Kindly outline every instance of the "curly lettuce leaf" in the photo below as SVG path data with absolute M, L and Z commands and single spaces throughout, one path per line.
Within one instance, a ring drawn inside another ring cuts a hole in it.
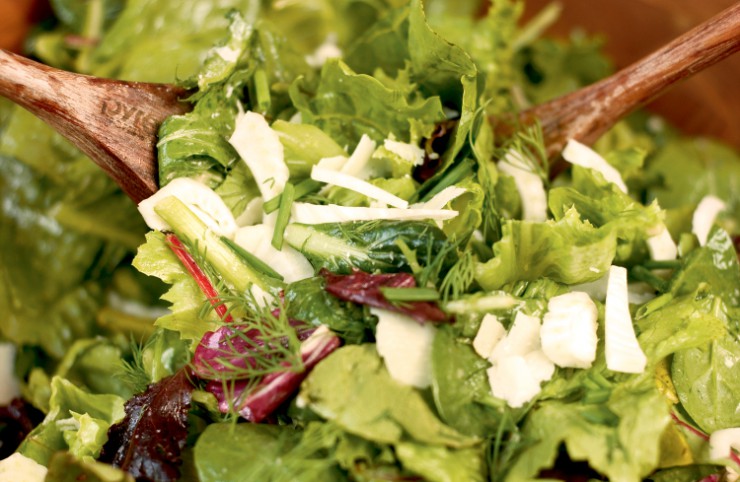
M 44 465 L 48 464 L 51 457 L 56 451 L 70 450 L 74 455 L 96 457 L 106 440 L 105 434 L 110 425 L 122 419 L 124 415 L 124 399 L 112 394 L 90 394 L 75 386 L 70 382 L 60 377 L 54 377 L 51 382 L 50 410 L 44 421 L 31 432 L 18 449 L 20 453 Z
M 614 231 L 618 241 L 616 260 L 623 263 L 636 257 L 638 258 L 647 256 L 645 241 L 662 229 L 664 214 L 655 201 L 646 207 L 633 199 L 612 183 L 608 182 L 598 172 L 573 165 L 572 170 L 572 186 L 552 188 L 548 193 L 548 206 L 556 220 L 562 219 L 568 209 L 575 208 L 583 218 L 598 228 L 605 227 Z
M 496 290 L 509 283 L 521 280 L 532 281 L 544 276 L 567 285 L 593 281 L 606 273 L 615 256 L 616 250 L 616 237 L 610 229 L 597 229 L 587 222 L 581 220 L 578 211 L 570 208 L 558 222 L 549 221 L 542 223 L 508 220 L 502 226 L 502 239 L 493 245 L 494 257 L 490 260 L 476 265 L 476 281 L 486 290 Z
M 320 80 L 313 88 L 306 79 L 299 79 L 291 85 L 290 92 L 292 101 L 302 116 L 303 122 L 315 125 L 328 134 L 338 143 L 353 148 L 364 133 L 380 143 L 392 133 L 400 140 L 407 141 L 411 139 L 411 119 L 425 126 L 424 130 L 430 133 L 435 122 L 445 119 L 439 98 L 433 97 L 425 99 L 416 92 L 412 94 L 391 89 L 374 77 L 356 73 L 343 61 L 334 59 L 327 62 L 322 69 Z
M 143 273 L 159 278 L 171 287 L 161 298 L 171 303 L 171 313 L 159 318 L 156 322 L 157 326 L 170 330 L 178 332 L 183 340 L 199 341 L 207 331 L 214 331 L 218 326 L 218 321 L 213 311 L 209 311 L 206 319 L 201 316 L 202 308 L 207 300 L 195 281 L 188 273 L 167 244 L 166 238 L 161 232 L 153 231 L 146 235 L 146 243 L 141 246 L 132 264 Z

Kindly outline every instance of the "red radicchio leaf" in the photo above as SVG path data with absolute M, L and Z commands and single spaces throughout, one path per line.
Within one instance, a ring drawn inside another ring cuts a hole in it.
M 136 395 L 126 402 L 125 409 L 126 415 L 122 421 L 111 426 L 108 432 L 108 440 L 104 446 L 99 460 L 127 471 L 138 481 L 173 481 L 179 479 L 180 453 L 186 442 L 187 432 L 187 419 L 192 397 L 193 386 L 186 371 L 182 370 L 149 386 L 144 392 Z
M 340 299 L 370 306 L 387 309 L 405 314 L 420 322 L 452 322 L 451 317 L 439 308 L 436 303 L 425 301 L 413 301 L 400 303 L 394 303 L 386 299 L 382 292 L 380 287 L 405 288 L 412 288 L 417 286 L 414 277 L 408 273 L 391 273 L 373 274 L 357 271 L 349 275 L 336 275 L 323 268 L 320 273 L 326 280 L 326 291 Z
M 6 406 L 0 406 L 0 460 L 10 456 L 16 449 L 32 429 L 42 421 L 44 417 L 43 413 L 38 410 L 31 405 L 20 398 L 15 398 Z
M 220 380 L 232 378 L 239 378 L 240 372 L 248 366 L 256 369 L 255 357 L 260 358 L 270 357 L 260 350 L 265 346 L 265 341 L 260 337 L 261 331 L 255 328 L 240 330 L 238 324 L 221 327 L 215 331 L 209 331 L 203 336 L 195 350 L 192 366 L 194 373 L 200 378 L 214 380 Z M 299 321 L 290 319 L 289 324 L 295 328 L 298 339 L 302 341 L 306 339 L 314 332 L 315 328 Z M 281 339 L 277 341 L 287 347 L 287 339 Z
M 235 407 L 239 414 L 247 420 L 256 423 L 262 421 L 293 395 L 313 367 L 337 348 L 341 342 L 339 338 L 324 327 L 320 327 L 306 340 L 301 344 L 301 353 L 304 369 L 298 372 L 288 370 L 269 374 L 247 393 L 244 392 L 250 385 L 250 381 L 244 380 L 223 383 L 215 381 L 208 382 L 205 389 L 215 395 L 219 403 L 219 409 L 225 414 Z

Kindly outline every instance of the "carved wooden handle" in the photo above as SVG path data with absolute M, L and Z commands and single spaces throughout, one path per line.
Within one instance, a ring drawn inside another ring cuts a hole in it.
M 190 106 L 177 100 L 185 94 L 184 89 L 166 84 L 139 83 L 103 79 L 61 71 L 8 52 L 0 50 L 0 94 L 22 106 L 46 122 L 67 138 L 108 173 L 130 198 L 138 202 L 157 191 L 157 170 L 155 146 L 159 124 L 169 116 L 186 112 Z
M 600 82 L 527 110 L 521 114 L 520 120 L 528 124 L 536 118 L 540 120 L 549 154 L 553 157 L 560 153 L 567 140 L 572 138 L 590 144 L 627 114 L 658 96 L 673 84 L 694 74 L 740 50 L 740 1 L 732 6 L 651 54 Z

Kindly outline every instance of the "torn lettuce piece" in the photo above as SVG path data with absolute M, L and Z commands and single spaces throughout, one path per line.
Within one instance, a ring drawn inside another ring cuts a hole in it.
M 314 86 L 305 78 L 300 78 L 290 86 L 291 99 L 302 116 L 302 121 L 319 127 L 341 145 L 345 145 L 353 149 L 364 133 L 380 143 L 392 133 L 401 140 L 406 141 L 411 140 L 411 125 L 408 119 L 413 119 L 424 126 L 425 133 L 430 133 L 435 123 L 445 118 L 439 97 L 424 98 L 415 90 L 411 95 L 391 89 L 373 77 L 356 73 L 341 60 L 331 59 L 324 65 L 318 83 Z M 344 93 L 338 96 L 337 92 Z
M 51 382 L 50 410 L 43 422 L 30 433 L 18 449 L 20 453 L 46 466 L 54 452 L 61 450 L 73 450 L 74 455 L 92 457 L 97 455 L 107 439 L 105 435 L 109 427 L 124 417 L 124 399 L 112 394 L 89 394 L 61 377 L 54 377 Z M 80 419 L 79 414 L 86 414 L 84 420 Z
M 546 277 L 562 283 L 573 284 L 596 280 L 608 271 L 616 252 L 616 237 L 613 231 L 607 228 L 596 228 L 586 221 L 582 221 L 578 212 L 570 208 L 558 222 L 551 221 L 540 223 L 521 221 L 506 221 L 502 226 L 502 239 L 493 245 L 494 256 L 491 260 L 476 265 L 476 281 L 486 290 L 495 290 L 517 280 L 535 280 L 541 277 Z

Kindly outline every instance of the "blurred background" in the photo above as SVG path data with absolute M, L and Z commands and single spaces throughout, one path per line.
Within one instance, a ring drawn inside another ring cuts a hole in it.
M 547 31 L 551 36 L 567 37 L 580 29 L 587 33 L 603 35 L 605 42 L 605 50 L 612 58 L 617 68 L 623 67 L 638 59 L 694 26 L 733 4 L 734 0 L 618 0 L 560 0 L 561 11 L 558 21 Z M 676 87 L 649 106 L 649 110 L 666 117 L 688 135 L 706 135 L 722 139 L 740 148 L 740 74 L 740 55 L 735 55 Z M 23 50 L 23 41 L 31 25 L 42 20 L 50 14 L 49 0 L 0 0 L 0 47 L 18 52 Z M 524 18 L 528 19 L 553 2 L 549 0 L 527 0 Z

